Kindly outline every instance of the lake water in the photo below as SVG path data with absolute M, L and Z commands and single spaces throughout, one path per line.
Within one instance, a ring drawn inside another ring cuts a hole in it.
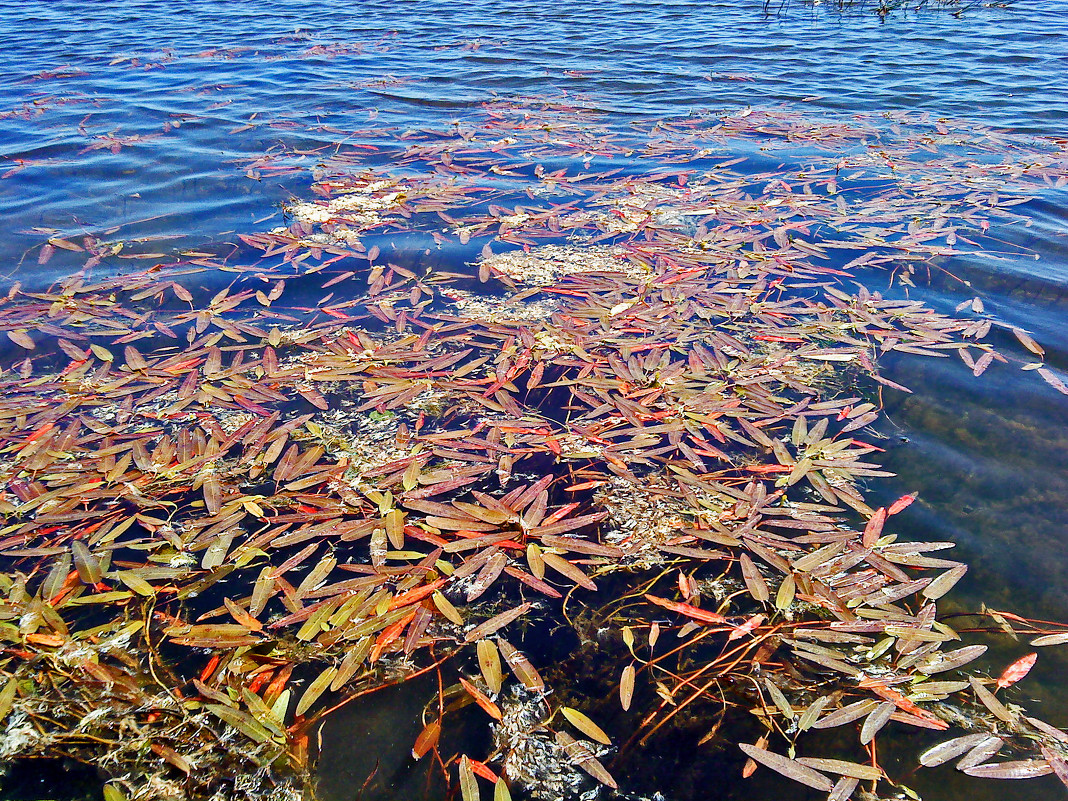
M 876 13 L 873 5 L 793 2 L 767 9 L 759 2 L 447 2 L 420 0 L 349 2 L 42 2 L 31 0 L 5 10 L 0 25 L 0 269 L 6 282 L 39 289 L 79 269 L 86 255 L 58 250 L 50 260 L 38 259 L 47 238 L 123 243 L 95 269 L 115 273 L 181 257 L 244 257 L 241 236 L 267 231 L 283 223 L 282 203 L 309 198 L 318 163 L 332 154 L 364 147 L 369 164 L 387 165 L 398 137 L 407 131 L 446 129 L 476 115 L 487 101 L 551 98 L 593 110 L 609 131 L 747 110 L 848 125 L 861 119 L 892 141 L 899 111 L 994 128 L 1054 149 L 1068 144 L 1068 8 L 1057 2 L 971 3 L 960 15 L 939 7 Z M 917 390 L 914 395 L 887 393 L 887 466 L 900 476 L 887 482 L 886 499 L 914 490 L 921 500 L 901 519 L 912 535 L 958 543 L 956 556 L 973 567 L 954 595 L 960 608 L 987 606 L 1055 620 L 1068 620 L 1068 399 L 1029 371 L 997 364 L 979 380 L 958 360 L 896 360 L 887 375 Z M 943 264 L 948 274 L 916 287 L 911 294 L 946 312 L 978 296 L 988 317 L 1006 328 L 1024 328 L 1045 349 L 1045 364 L 1063 378 L 1068 361 L 1068 188 L 1054 181 L 1014 211 L 1022 220 L 988 232 L 1002 243 L 991 256 L 962 256 Z M 387 706 L 340 719 L 326 728 L 322 781 L 327 799 L 351 798 L 356 773 L 375 767 L 366 743 L 383 740 L 384 765 L 408 749 L 412 733 L 394 736 Z M 969 781 L 955 773 L 915 783 L 929 799 L 1058 797 L 1059 785 Z M 1068 694 L 1057 676 L 1068 664 L 1049 649 L 1038 663 L 1046 718 L 1068 725 Z M 742 151 L 755 172 L 807 155 L 770 136 Z M 746 784 L 726 776 L 722 798 L 755 798 L 754 792 L 783 793 L 782 783 Z M 1008 334 L 996 344 L 1027 362 L 1024 348 Z

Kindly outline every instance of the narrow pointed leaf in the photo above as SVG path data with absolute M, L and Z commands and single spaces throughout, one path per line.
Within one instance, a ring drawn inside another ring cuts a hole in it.
M 738 746 L 747 756 L 760 764 L 793 780 L 824 792 L 829 792 L 833 790 L 834 784 L 828 777 L 804 765 L 797 761 L 753 745 L 743 743 Z

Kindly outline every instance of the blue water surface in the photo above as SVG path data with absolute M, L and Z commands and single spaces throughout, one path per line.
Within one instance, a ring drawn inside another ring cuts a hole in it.
M 1062 136 L 1068 114 L 1066 21 L 1062 4 L 1032 0 L 1000 8 L 974 8 L 956 16 L 944 11 L 898 11 L 884 17 L 868 11 L 838 12 L 833 4 L 795 4 L 771 15 L 758 0 L 727 3 L 659 2 L 652 3 L 402 2 L 246 2 L 24 2 L 6 10 L 0 28 L 0 202 L 6 232 L 0 250 L 3 274 L 31 283 L 51 274 L 25 262 L 25 252 L 42 240 L 35 227 L 64 233 L 104 232 L 127 241 L 151 237 L 163 251 L 214 244 L 231 232 L 253 227 L 303 184 L 268 175 L 249 181 L 240 166 L 281 143 L 314 149 L 357 140 L 370 115 L 397 128 L 436 127 L 496 96 L 568 94 L 581 97 L 620 120 L 683 115 L 700 111 L 786 103 L 840 115 L 914 109 L 1047 136 Z
M 444 0 L 84 2 L 28 0 L 3 9 L 0 28 L 0 276 L 29 288 L 46 286 L 79 266 L 68 253 L 38 264 L 41 245 L 51 236 L 75 240 L 88 235 L 120 247 L 98 269 L 115 271 L 198 254 L 224 254 L 241 246 L 238 236 L 280 225 L 283 201 L 308 195 L 317 161 L 342 147 L 381 146 L 409 130 L 444 129 L 493 98 L 563 98 L 604 113 L 610 127 L 740 109 L 774 107 L 832 120 L 907 111 L 972 122 L 1064 145 L 1068 130 L 1068 6 L 1062 2 L 965 3 L 876 13 L 876 3 L 792 3 L 651 1 L 550 3 Z M 1015 608 L 1068 620 L 1068 399 L 1026 373 L 1005 371 L 976 383 L 960 365 L 901 363 L 894 378 L 917 387 L 915 396 L 888 400 L 895 446 L 887 457 L 902 478 L 886 492 L 919 491 L 921 502 L 904 519 L 918 537 L 958 541 L 958 557 L 973 564 L 961 604 L 1012 603 Z M 1029 225 L 1008 232 L 1005 257 L 962 262 L 961 280 L 918 289 L 919 296 L 944 309 L 978 294 L 1001 324 L 1026 328 L 1045 347 L 1050 366 L 1067 367 L 1068 190 L 1053 188 L 1019 210 Z M 1031 798 L 1027 790 L 971 781 L 934 798 Z M 296 149 L 305 155 L 285 162 L 300 169 L 275 170 L 267 155 Z M 340 771 L 323 784 L 340 799 L 346 779 Z M 1046 712 L 1054 723 L 1068 724 L 1067 708 Z

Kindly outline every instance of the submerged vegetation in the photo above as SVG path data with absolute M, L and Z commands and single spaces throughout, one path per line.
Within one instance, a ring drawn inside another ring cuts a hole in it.
M 1066 178 L 1064 145 L 913 116 L 829 122 L 766 109 L 610 130 L 598 114 L 559 101 L 497 102 L 443 131 L 381 131 L 380 146 L 316 152 L 312 200 L 290 201 L 287 227 L 242 236 L 244 247 L 226 257 L 205 253 L 136 273 L 95 277 L 115 249 L 94 239 L 50 238 L 38 258 L 90 259 L 84 269 L 46 292 L 12 286 L 3 303 L 0 494 L 0 761 L 66 756 L 102 770 L 108 798 L 302 798 L 319 725 L 331 711 L 422 675 L 436 678 L 411 756 L 432 762 L 463 799 L 591 797 L 636 784 L 624 759 L 676 726 L 703 728 L 692 747 L 732 740 L 732 719 L 755 719 L 763 733 L 737 745 L 749 760 L 743 776 L 765 767 L 840 800 L 913 792 L 880 765 L 877 744 L 886 725 L 945 731 L 944 741 L 916 757 L 926 767 L 954 760 L 966 774 L 1006 779 L 1055 774 L 1068 784 L 1068 735 L 1015 705 L 1011 688 L 1035 662 L 1026 654 L 994 678 L 960 672 L 985 652 L 938 615 L 937 603 L 967 571 L 944 553 L 953 543 L 901 541 L 893 527 L 912 495 L 882 507 L 866 501 L 869 482 L 890 475 L 879 467 L 881 393 L 909 391 L 879 372 L 880 357 L 958 357 L 975 373 L 1021 365 L 1068 394 L 1028 332 L 1014 329 L 1001 353 L 987 341 L 994 325 L 977 299 L 940 313 L 906 295 L 958 253 L 986 249 L 1000 226 L 1027 222 L 1013 207 Z M 582 659 L 600 660 L 610 679 L 601 698 L 584 695 L 547 659 L 546 631 L 565 627 Z M 1068 642 L 1068 629 L 996 612 L 968 619 L 972 630 L 1008 628 L 1042 646 Z M 847 726 L 855 730 L 854 754 L 808 753 L 811 732 Z M 250 173 L 307 164 L 308 153 L 277 150 L 246 166 Z M 485 721 L 484 751 L 473 752 L 452 721 Z M 594 721 L 611 697 L 613 726 Z M 747 158 L 768 168 L 732 171 Z

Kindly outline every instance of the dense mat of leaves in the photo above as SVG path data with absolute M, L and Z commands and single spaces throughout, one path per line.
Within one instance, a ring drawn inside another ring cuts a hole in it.
M 110 797 L 294 797 L 301 794 L 310 736 L 328 711 L 423 673 L 445 676 L 412 754 L 430 757 L 469 800 L 490 780 L 499 797 L 557 798 L 618 785 L 606 762 L 614 744 L 637 749 L 687 709 L 714 718 L 725 709 L 752 710 L 768 733 L 742 751 L 757 764 L 844 800 L 865 780 L 874 793 L 893 783 L 876 761 L 875 739 L 886 724 L 967 731 L 922 755 L 926 766 L 963 756 L 961 770 L 1000 779 L 1065 773 L 1066 735 L 995 695 L 1024 676 L 1034 660 L 1026 656 L 994 681 L 957 672 L 984 652 L 939 619 L 936 605 L 967 569 L 940 553 L 952 543 L 899 541 L 892 522 L 914 498 L 875 508 L 864 499 L 868 482 L 888 475 L 878 464 L 881 391 L 908 391 L 877 371 L 880 356 L 958 356 L 976 373 L 1015 360 L 984 341 L 993 326 L 976 301 L 947 316 L 897 292 L 1009 219 L 1030 191 L 1064 180 L 1064 148 L 908 118 L 893 140 L 865 121 L 825 123 L 769 111 L 663 123 L 625 135 L 603 128 L 595 114 L 557 104 L 497 104 L 446 132 L 406 132 L 391 142 L 388 162 L 342 152 L 315 165 L 315 202 L 292 202 L 290 227 L 241 236 L 249 250 L 225 262 L 205 255 L 134 274 L 92 279 L 85 271 L 44 293 L 12 288 L 0 310 L 8 340 L 0 396 L 0 565 L 0 760 L 56 754 L 95 764 L 111 776 Z M 607 630 L 629 729 L 606 734 L 562 687 L 547 687 L 532 624 L 573 624 L 586 615 Z M 864 758 L 796 757 L 794 746 L 807 730 L 856 724 Z M 474 704 L 493 730 L 493 752 L 467 755 L 443 734 L 449 717 Z M 740 174 L 729 152 L 750 141 L 806 159 L 806 167 Z M 108 243 L 52 237 L 39 256 L 87 252 L 90 269 L 108 265 Z M 1042 645 L 1068 641 L 1068 633 L 1018 621 Z M 1039 362 L 1025 364 L 1063 392 L 1062 378 Z M 1020 329 L 1017 342 L 1039 360 L 1043 348 Z M 868 288 L 873 275 L 894 280 L 887 296 Z M 592 160 L 627 163 L 592 173 Z M 990 762 L 1002 748 L 1020 757 Z

